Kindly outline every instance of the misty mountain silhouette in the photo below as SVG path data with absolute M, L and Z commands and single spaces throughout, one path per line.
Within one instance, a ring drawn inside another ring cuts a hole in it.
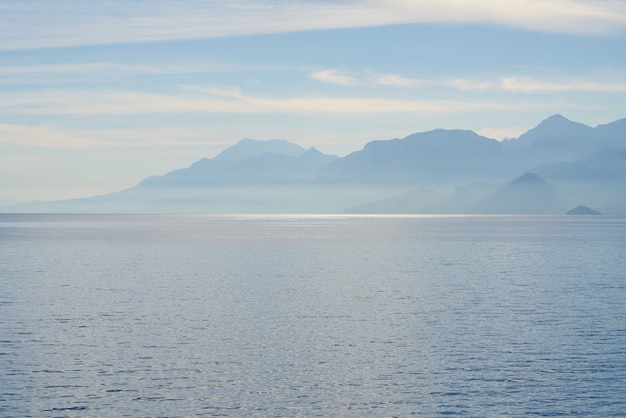
M 284 140 L 276 140 L 264 141 L 244 139 L 212 159 L 204 158 L 192 164 L 189 168 L 176 170 L 161 176 L 151 177 L 141 182 L 138 187 L 189 187 L 271 185 L 302 184 L 313 181 L 321 168 L 339 157 L 321 153 L 313 147 L 306 151 L 300 146 Z
M 471 212 L 482 213 L 505 214 L 541 214 L 554 213 L 559 210 L 559 199 L 556 190 L 542 178 L 536 174 L 532 173 L 527 173 L 514 180 L 494 193 L 483 199 L 473 206 Z
M 593 128 L 583 124 L 571 121 L 560 115 L 554 115 L 541 122 L 538 126 L 530 130 L 515 140 L 511 140 L 504 143 L 505 147 L 516 148 L 521 151 L 517 157 L 527 165 L 532 164 L 536 165 L 554 162 L 559 160 L 564 161 L 582 158 L 593 153 L 609 149 L 626 147 L 626 141 L 626 123 L 625 119 Z
M 521 135 L 518 139 L 509 140 L 509 144 L 519 147 L 521 146 L 526 147 L 535 145 L 539 143 L 558 140 L 562 138 L 569 141 L 582 137 L 589 136 L 594 129 L 584 124 L 571 121 L 561 115 L 557 114 L 549 117 L 541 122 L 538 126 Z
M 562 213 L 581 201 L 607 214 L 626 213 L 626 118 L 593 128 L 567 119 L 559 114 L 546 119 L 518 138 L 500 142 L 466 130 L 437 130 L 413 134 L 401 139 L 371 141 L 365 147 L 342 158 L 324 154 L 313 148 L 307 149 L 285 140 L 262 141 L 243 139 L 214 158 L 203 158 L 189 166 L 160 176 L 148 177 L 133 188 L 100 196 L 56 202 L 40 202 L 3 206 L 0 210 L 16 212 L 122 212 L 271 212 L 276 213 L 299 212 L 432 213 Z
M 361 151 L 352 153 L 345 157 L 337 160 L 322 169 L 317 179 L 317 183 L 339 183 L 352 184 L 356 183 L 379 184 L 405 184 L 429 186 L 454 183 L 461 179 L 470 179 L 483 180 L 498 177 L 503 170 L 507 171 L 510 166 L 501 144 L 497 141 L 466 130 L 438 130 L 414 134 L 402 139 L 369 142 Z

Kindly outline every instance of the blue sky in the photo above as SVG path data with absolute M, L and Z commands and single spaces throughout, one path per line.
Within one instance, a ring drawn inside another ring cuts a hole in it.
M 162 0 L 89 1 L 69 0 L 0 0 L 0 200 L 60 199 L 93 195 L 131 187 L 146 177 L 185 167 L 203 157 L 211 157 L 245 137 L 257 139 L 281 138 L 342 156 L 375 139 L 388 139 L 437 128 L 468 128 L 491 138 L 516 137 L 555 112 L 593 126 L 626 117 L 626 1 L 442 0 L 436 2 L 413 0 L 168 1 Z

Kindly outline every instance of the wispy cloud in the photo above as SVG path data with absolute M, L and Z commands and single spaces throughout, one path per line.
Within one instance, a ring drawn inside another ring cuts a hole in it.
M 405 77 L 397 74 L 390 74 L 392 73 L 382 74 L 376 73 L 370 70 L 365 70 L 366 73 L 371 81 L 377 84 L 387 86 L 405 88 L 414 87 L 425 84 L 424 80 L 412 78 Z
M 510 76 L 492 80 L 480 80 L 458 79 L 443 80 L 438 83 L 465 91 L 480 90 L 494 90 L 515 93 L 536 93 L 573 92 L 623 93 L 626 92 L 626 82 L 622 81 L 601 81 L 579 78 L 564 77 L 549 79 L 540 79 L 529 77 L 522 77 Z
M 42 65 L 20 66 L 0 66 L 0 76 L 20 74 L 65 74 L 72 75 L 86 73 L 112 73 L 135 74 L 154 74 L 173 73 L 193 71 L 192 69 L 175 66 L 156 66 L 108 63 L 74 63 L 70 64 Z
M 8 115 L 97 115 L 120 114 L 197 113 L 223 113 L 292 114 L 296 113 L 337 114 L 372 114 L 426 112 L 452 112 L 483 109 L 499 109 L 512 106 L 496 96 L 487 99 L 481 94 L 480 98 L 472 97 L 447 99 L 402 99 L 386 97 L 370 97 L 332 96 L 306 95 L 295 97 L 287 97 L 246 94 L 236 87 L 209 87 L 192 85 L 180 87 L 177 93 L 170 94 L 96 89 L 52 89 L 37 91 L 0 93 L 0 111 Z M 626 92 L 626 82 L 616 81 L 602 81 L 580 78 L 566 78 L 544 79 L 510 76 L 484 80 L 460 79 L 415 79 L 391 74 L 373 75 L 368 71 L 371 82 L 396 87 L 452 88 L 469 92 L 475 91 L 516 94 L 536 94 L 560 92 L 595 92 L 620 94 Z M 311 77 L 323 82 L 346 85 L 366 82 L 367 75 L 359 79 L 335 70 L 314 72 Z
M 626 92 L 626 82 L 622 83 L 616 82 L 601 82 L 582 79 L 565 79 L 544 81 L 531 78 L 526 78 L 508 77 L 500 80 L 498 87 L 505 91 L 529 93 L 554 92 L 574 91 L 585 92 L 607 92 L 622 93 Z
M 47 126 L 29 126 L 6 124 L 0 124 L 0 144 L 9 144 L 28 147 L 49 148 L 88 148 L 104 146 L 106 143 L 85 137 L 67 134 L 59 131 Z
M 123 147 L 131 147 L 139 145 L 162 146 L 176 146 L 210 144 L 212 146 L 221 142 L 215 140 L 207 141 L 206 133 L 198 130 L 182 128 L 170 128 L 148 129 L 144 128 L 128 129 L 105 129 L 74 131 L 69 131 L 46 125 L 34 126 L 7 124 L 0 124 L 0 146 L 8 145 L 23 148 L 64 149 L 77 149 Z M 230 144 L 224 140 L 223 144 Z
M 160 67 L 143 65 L 134 65 L 111 63 L 72 63 L 72 64 L 13 66 L 0 66 L 0 84 L 9 85 L 34 83 L 38 83 L 42 84 L 84 80 L 99 80 L 138 75 L 153 74 L 169 74 L 176 73 L 191 72 L 190 70 L 175 66 L 164 66 Z
M 497 84 L 490 80 L 484 81 L 469 80 L 467 79 L 454 78 L 454 79 L 440 81 L 440 85 L 452 87 L 460 90 L 464 90 L 468 91 L 473 90 L 484 90 L 493 88 Z
M 0 15 L 4 16 L 0 30 L 0 50 L 99 44 L 206 38 L 237 35 L 276 33 L 307 30 L 374 26 L 405 23 L 432 22 L 485 22 L 543 31 L 595 34 L 609 33 L 626 29 L 626 3 L 616 0 L 555 0 L 547 1 L 525 0 L 440 0 L 436 2 L 409 0 L 348 0 L 331 2 L 298 0 L 281 2 L 252 0 L 222 1 L 191 0 L 177 1 L 153 0 L 147 8 L 145 3 L 120 0 L 106 0 L 95 2 L 72 0 L 53 2 L 46 0 L 0 2 Z
M 434 22 L 466 22 L 491 23 L 542 31 L 587 34 L 600 34 L 624 29 L 626 25 L 626 3 L 618 0 L 553 0 L 547 1 L 525 0 L 440 0 L 436 2 L 407 0 L 374 0 L 370 2 L 398 17 L 403 15 L 407 21 Z
M 325 83 L 341 85 L 346 86 L 357 84 L 357 79 L 336 69 L 327 69 L 325 70 L 315 71 L 310 74 L 310 77 L 315 80 Z
M 355 73 L 349 76 L 345 73 L 335 70 L 326 70 L 313 73 L 311 77 L 319 81 L 336 84 L 347 85 L 363 84 L 367 82 L 389 87 L 408 88 L 451 88 L 463 91 L 495 91 L 513 93 L 533 93 L 578 92 L 621 93 L 626 92 L 626 80 L 615 79 L 610 81 L 568 76 L 547 78 L 540 78 L 520 76 L 505 76 L 497 78 L 483 79 L 451 78 L 447 79 L 432 77 L 413 78 L 391 73 L 379 73 L 366 69 L 361 73 Z
M 153 93 L 92 90 L 52 90 L 24 93 L 6 93 L 0 95 L 0 110 L 6 114 L 89 115 L 124 114 L 195 113 L 251 113 L 266 114 L 270 113 L 293 114 L 372 114 L 430 112 L 452 112 L 485 109 L 497 109 L 510 106 L 496 102 L 464 100 L 416 100 L 370 97 L 321 97 L 315 96 L 293 97 L 277 97 L 246 95 L 237 89 L 193 88 L 188 87 L 185 94 L 157 94 Z
M 111 62 L 88 62 L 82 63 L 39 65 L 0 65 L 0 84 L 26 84 L 31 83 L 48 84 L 71 81 L 94 81 L 113 80 L 148 75 L 197 74 L 246 72 L 255 71 L 262 72 L 307 71 L 309 69 L 294 65 L 232 65 L 216 64 L 194 65 L 154 65 L 126 64 Z
M 212 146 L 221 145 L 230 145 L 231 141 L 222 141 L 214 139 L 208 140 L 205 131 L 189 128 L 164 128 L 107 129 L 101 129 L 72 132 L 72 135 L 77 135 L 83 138 L 89 138 L 95 141 L 94 144 L 105 144 L 110 147 L 129 147 L 140 146 L 148 144 L 151 146 L 176 146 L 199 145 L 208 145 Z

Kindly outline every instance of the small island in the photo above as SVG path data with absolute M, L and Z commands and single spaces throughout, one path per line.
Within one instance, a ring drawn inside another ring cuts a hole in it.
M 565 213 L 568 215 L 601 215 L 601 213 L 583 205 L 581 205 L 571 210 Z

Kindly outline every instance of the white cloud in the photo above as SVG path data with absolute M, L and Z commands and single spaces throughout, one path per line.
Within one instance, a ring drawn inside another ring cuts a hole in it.
M 0 144 L 6 145 L 9 144 L 29 147 L 52 148 L 87 148 L 106 145 L 104 143 L 88 138 L 67 134 L 46 126 L 39 126 L 33 127 L 29 126 L 5 124 L 0 124 Z
M 213 139 L 209 141 L 206 136 L 206 132 L 197 129 L 181 128 L 137 128 L 135 129 L 104 129 L 73 132 L 72 134 L 82 137 L 92 139 L 98 143 L 112 146 L 129 147 L 146 145 L 155 146 L 174 146 L 203 145 L 207 144 L 212 146 L 219 145 L 230 145 L 230 141 L 221 141 Z
M 370 80 L 375 83 L 386 86 L 405 88 L 413 87 L 425 84 L 424 80 L 417 79 L 404 77 L 396 74 L 380 74 L 373 72 L 367 69 L 366 72 L 369 76 Z
M 301 71 L 306 70 L 301 66 L 261 65 L 225 65 L 221 64 L 195 65 L 152 65 L 124 64 L 109 62 L 93 62 L 89 63 L 56 64 L 44 65 L 0 65 L 0 84 L 50 83 L 83 80 L 98 80 L 147 75 L 191 74 L 204 73 L 263 71 Z
M 507 77 L 500 80 L 498 86 L 502 90 L 513 92 L 533 93 L 575 91 L 584 92 L 622 93 L 626 92 L 626 83 L 612 82 L 602 82 L 580 79 L 564 79 L 543 81 L 530 78 Z
M 488 100 L 484 94 L 461 97 L 450 92 L 450 100 L 438 94 L 438 100 L 384 97 L 363 97 L 361 92 L 356 96 L 330 96 L 306 95 L 291 97 L 247 94 L 234 87 L 181 86 L 179 91 L 171 94 L 97 89 L 51 89 L 36 91 L 0 93 L 0 112 L 6 115 L 99 115 L 144 114 L 218 113 L 294 114 L 298 113 L 335 114 L 374 114 L 420 112 L 454 112 L 462 110 L 495 109 L 505 107 L 502 97 L 492 96 Z M 568 92 L 592 92 L 621 94 L 626 92 L 626 83 L 619 80 L 600 81 L 583 78 L 565 78 L 543 79 L 528 77 L 511 76 L 484 80 L 458 79 L 414 79 L 392 74 L 375 74 L 368 72 L 371 81 L 389 86 L 400 87 L 451 88 L 466 91 L 519 94 L 534 94 Z M 358 84 L 359 80 L 336 70 L 325 70 L 310 74 L 313 78 L 324 82 L 345 85 Z
M 469 91 L 481 91 L 490 90 L 514 93 L 538 93 L 579 92 L 616 93 L 622 93 L 626 92 L 626 82 L 617 80 L 611 82 L 580 78 L 563 77 L 550 79 L 540 79 L 529 77 L 525 77 L 509 76 L 491 80 L 473 80 L 456 78 L 447 80 L 434 81 L 431 83 L 455 88 L 460 90 Z
M 229 2 L 200 0 L 169 1 L 155 0 L 148 3 L 119 0 L 106 0 L 95 2 L 72 0 L 53 2 L 46 0 L 29 1 L 0 3 L 0 15 L 4 16 L 0 30 L 0 50 L 98 44 L 206 38 L 237 35 L 261 34 L 308 30 L 373 26 L 406 23 L 431 22 L 486 22 L 543 31 L 592 34 L 609 33 L 626 29 L 626 3 L 618 0 L 552 0 L 548 1 L 526 0 L 440 0 L 436 2 L 424 0 L 362 0 L 327 2 L 298 0 L 279 2 L 251 0 L 241 0 Z
M 22 74 L 65 74 L 72 75 L 84 73 L 113 73 L 136 74 L 147 74 L 184 72 L 189 70 L 174 66 L 158 66 L 135 65 L 112 63 L 81 63 L 79 64 L 34 65 L 30 66 L 0 66 L 0 76 Z
M 590 34 L 608 33 L 626 28 L 626 4 L 621 0 L 552 0 L 548 1 L 526 0 L 439 0 L 435 2 L 424 0 L 369 0 L 370 4 L 399 19 L 404 15 L 405 22 L 468 22 L 491 23 L 542 31 Z
M 315 80 L 325 83 L 341 85 L 346 86 L 353 85 L 357 83 L 356 79 L 344 73 L 339 70 L 333 69 L 324 70 L 316 71 L 310 74 L 310 77 Z
M 0 94 L 0 110 L 6 114 L 53 115 L 85 115 L 183 113 L 223 113 L 292 114 L 296 113 L 309 114 L 371 114 L 429 112 L 450 112 L 509 107 L 496 102 L 452 100 L 419 100 L 380 98 L 332 97 L 307 96 L 303 97 L 276 97 L 245 95 L 236 89 L 194 88 L 187 87 L 186 94 L 173 95 L 136 92 L 129 92 L 94 90 L 50 90 L 37 92 Z
M 458 89 L 467 91 L 472 90 L 484 90 L 489 89 L 494 87 L 494 83 L 491 81 L 478 81 L 463 79 L 452 79 L 444 82 L 441 84 L 453 87 Z

